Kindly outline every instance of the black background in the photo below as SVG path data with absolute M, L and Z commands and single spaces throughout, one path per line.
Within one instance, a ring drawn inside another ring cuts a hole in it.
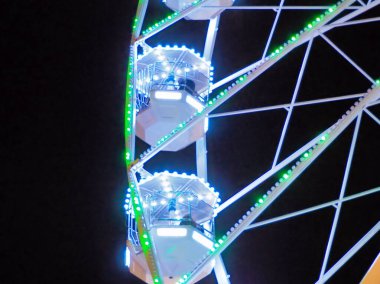
M 26 0 L 9 2 L 1 10 L 1 58 L 1 129 L 0 222 L 0 283 L 141 283 L 123 266 L 126 229 L 123 205 L 127 182 L 123 154 L 124 150 L 123 123 L 125 77 L 132 20 L 138 1 L 37 1 Z M 232 283 L 313 283 L 317 280 L 334 213 L 333 207 L 307 215 L 253 230 L 242 235 L 223 255 Z M 209 180 L 220 192 L 223 201 L 266 171 L 271 164 L 286 113 L 282 110 L 234 117 L 211 119 L 208 136 Z M 225 11 L 222 16 L 213 61 L 217 80 L 261 57 L 274 16 L 273 11 L 257 12 Z M 260 219 L 268 218 L 338 198 L 353 129 L 352 125 L 314 164 Z M 371 84 L 321 39 L 315 39 L 298 99 L 305 100 L 364 92 Z M 305 47 L 301 46 L 217 111 L 223 111 L 290 102 Z M 329 264 L 329 268 L 380 219 L 379 193 L 344 204 Z M 346 195 L 379 186 L 379 126 L 364 114 Z M 342 102 L 295 109 L 281 157 L 285 157 L 335 122 L 354 101 Z M 380 47 L 379 22 L 335 30 L 326 34 L 374 78 L 379 77 Z M 202 52 L 207 22 L 180 21 L 177 25 L 149 40 L 148 44 L 185 44 Z M 333 277 L 330 283 L 358 283 L 380 250 L 378 234 Z M 178 153 L 162 153 L 146 165 L 149 171 L 173 170 L 195 173 L 194 149 L 193 145 Z M 273 46 L 282 43 L 291 32 L 298 31 L 316 12 L 285 12 L 280 16 L 279 27 L 274 36 Z M 257 195 L 253 193 L 217 217 L 217 234 L 222 235 L 245 212 Z M 147 26 L 170 12 L 158 1 L 151 1 L 147 16 Z M 277 5 L 276 1 L 237 1 L 237 4 Z M 324 1 L 290 1 L 286 4 L 323 4 Z M 361 17 L 379 16 L 378 8 Z M 213 274 L 200 283 L 216 283 Z M 373 113 L 380 115 L 380 107 L 372 107 Z M 273 183 L 274 179 L 261 187 L 263 191 Z M 138 153 L 147 146 L 138 142 Z

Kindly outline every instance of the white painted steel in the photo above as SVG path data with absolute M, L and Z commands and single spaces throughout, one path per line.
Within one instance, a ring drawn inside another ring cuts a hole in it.
M 283 109 L 287 109 L 292 104 L 283 104 L 279 105 L 271 106 L 255 108 L 227 112 L 212 114 L 209 115 L 209 118 L 215 118 L 229 116 L 245 114 L 247 114 L 264 111 Z M 344 100 L 358 98 L 363 96 L 364 95 L 362 92 L 361 94 L 357 94 L 342 96 L 314 100 L 299 102 L 295 102 L 293 105 L 294 107 L 311 105 L 331 102 Z
M 340 192 L 339 199 L 335 213 L 333 221 L 332 228 L 330 233 L 328 242 L 320 274 L 320 280 L 323 276 L 326 268 L 333 242 L 338 222 L 342 205 L 342 201 L 344 197 L 347 185 L 348 178 L 350 171 L 355 148 L 359 131 L 362 113 L 359 113 L 356 119 L 356 123 L 354 132 L 351 144 L 344 174 L 344 176 Z
M 367 109 L 365 109 L 364 112 L 365 112 L 376 122 L 380 125 L 380 119 L 378 118 L 371 112 Z
M 277 25 L 281 12 L 285 0 L 281 0 L 278 9 L 276 9 L 276 16 L 274 21 L 270 32 L 269 37 L 265 46 L 265 48 L 261 59 L 263 60 L 265 58 L 269 48 L 270 44 L 272 40 L 273 35 Z
M 254 223 L 246 228 L 246 230 L 254 229 L 255 228 L 274 223 L 280 221 L 303 215 L 312 212 L 326 208 L 331 206 L 336 207 L 333 205 L 335 205 L 339 202 L 339 198 L 335 200 L 318 205 L 310 207 L 305 209 L 290 213 L 276 217 L 266 220 L 260 222 Z M 342 198 L 341 201 L 344 202 L 357 199 L 358 198 L 372 194 L 380 192 L 380 187 L 379 187 L 369 190 Z
M 259 217 L 264 210 L 270 206 L 272 202 L 276 200 L 288 187 L 291 183 L 307 169 L 315 159 L 321 155 L 334 140 L 340 136 L 340 135 L 362 111 L 368 103 L 380 98 L 380 85 L 369 92 L 370 93 L 354 105 L 351 111 L 347 111 L 338 122 L 331 127 L 328 132 L 329 137 L 323 144 L 319 144 L 313 151 L 313 153 L 310 157 L 299 164 L 292 172 L 291 178 L 277 186 L 260 207 L 256 208 L 245 218 L 243 218 L 242 222 L 232 230 L 228 236 L 224 241 L 224 245 L 215 253 L 207 257 L 203 260 L 201 262 L 188 277 L 188 281 L 190 281 L 198 276 L 201 271 L 201 267 L 207 264 L 226 249 L 234 240 L 240 236 L 253 221 Z
M 277 163 L 279 156 L 285 137 L 288 127 L 296 99 L 299 91 L 300 86 L 303 76 L 308 58 L 309 56 L 313 41 L 313 39 L 311 39 L 308 44 L 307 47 L 302 63 L 301 68 L 299 73 L 294 91 L 292 97 L 291 103 L 290 103 L 288 111 L 282 131 L 278 145 L 273 162 L 272 167 L 273 168 Z
M 316 283 L 316 284 L 320 284 L 325 283 L 330 278 L 355 254 L 375 235 L 380 231 L 380 222 L 378 222 L 374 227 L 355 244 L 340 260 L 323 275 L 322 279 L 319 279 Z
M 346 185 L 361 116 L 363 110 L 379 124 L 379 120 L 365 108 L 374 103 L 380 98 L 379 86 L 362 99 L 335 124 L 327 130 L 330 136 L 328 140 L 313 151 L 313 157 L 303 162 L 295 168 L 290 180 L 278 186 L 268 198 L 266 204 L 256 209 L 240 223 L 225 241 L 225 246 L 215 254 L 205 258 L 192 272 L 187 282 L 197 278 L 204 267 L 216 259 L 215 271 L 219 284 L 230 283 L 222 261 L 219 255 L 244 231 L 262 225 L 283 220 L 330 206 L 335 206 L 337 210 L 329 241 L 333 239 L 339 215 L 340 208 L 343 202 L 367 195 L 370 191 L 347 197 L 344 197 L 344 189 Z M 294 107 L 361 97 L 363 94 L 329 98 L 303 102 L 295 102 L 307 58 L 313 38 L 320 35 L 350 63 L 372 82 L 375 81 L 323 34 L 334 28 L 348 25 L 369 23 L 379 20 L 379 17 L 348 22 L 351 19 L 380 4 L 380 0 L 370 1 L 366 4 L 360 1 L 361 6 L 350 6 L 354 1 L 345 1 L 329 20 L 330 21 L 337 15 L 345 10 L 354 11 L 331 23 L 319 26 L 317 32 L 305 32 L 297 43 L 288 48 L 275 58 L 264 58 L 272 38 L 281 10 L 313 10 L 329 8 L 325 6 L 284 6 L 284 0 L 281 1 L 279 6 L 249 6 L 217 7 L 229 10 L 269 10 L 274 10 L 277 14 L 264 51 L 263 59 L 240 70 L 211 86 L 213 90 L 234 79 L 248 72 L 247 81 L 243 84 L 233 86 L 226 97 L 220 100 L 213 106 L 206 109 L 201 115 L 191 118 L 184 129 L 176 133 L 158 146 L 154 146 L 131 169 L 128 177 L 137 184 L 135 172 L 142 168 L 145 163 L 173 141 L 185 133 L 186 129 L 190 128 L 198 123 L 208 116 L 210 112 L 214 110 L 298 46 L 306 42 L 309 43 L 297 82 L 295 90 L 290 104 L 244 110 L 220 114 L 211 115 L 209 118 L 284 108 L 289 112 L 287 117 L 276 154 L 272 169 L 265 173 L 241 191 L 222 204 L 215 212 L 218 213 L 225 209 L 247 193 L 298 157 L 304 152 L 318 142 L 321 136 L 316 137 L 277 165 L 277 161 L 292 111 Z M 348 160 L 340 197 L 337 201 L 327 203 L 251 225 L 250 224 L 320 155 L 350 124 L 356 118 L 357 122 Z M 172 21 L 163 25 L 144 36 L 140 36 L 132 47 L 135 61 L 137 53 L 137 44 L 145 45 L 145 40 L 185 17 L 199 8 L 215 8 L 207 5 L 207 0 L 184 10 Z M 198 175 L 207 178 L 207 161 L 206 136 L 197 140 L 196 151 L 197 169 Z M 324 274 L 325 265 L 322 266 L 320 281 L 325 281 L 334 273 L 369 239 L 368 234 L 374 234 L 373 229 L 378 229 L 379 222 L 360 242 L 360 247 L 354 247 L 333 267 Z M 210 20 L 205 46 L 204 54 L 207 60 L 211 59 L 217 33 L 219 17 Z M 152 246 L 151 256 L 159 275 L 162 275 L 157 260 L 156 249 Z M 138 12 L 143 20 L 148 1 L 144 1 Z M 129 144 L 134 153 L 134 137 Z M 134 36 L 140 32 L 142 21 L 137 29 Z M 329 247 L 324 258 L 328 259 Z M 372 193 L 379 190 L 371 190 Z M 148 225 L 144 221 L 144 226 Z

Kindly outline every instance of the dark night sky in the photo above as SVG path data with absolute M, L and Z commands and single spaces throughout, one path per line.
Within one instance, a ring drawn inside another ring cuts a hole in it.
M 3 167 L 0 176 L 0 264 L 0 283 L 140 283 L 123 265 L 126 229 L 123 205 L 127 181 L 123 155 L 124 148 L 123 123 L 125 77 L 131 22 L 135 12 L 137 0 L 85 1 L 40 1 L 25 0 L 9 2 L 1 12 L 1 82 L 2 87 L 0 109 L 2 134 L 0 152 Z M 334 212 L 331 208 L 311 214 L 244 233 L 223 255 L 232 283 L 314 283 L 318 276 Z M 210 183 L 220 190 L 223 201 L 265 171 L 271 164 L 285 115 L 285 111 L 274 111 L 228 118 L 211 119 L 208 139 Z M 338 197 L 353 129 L 352 125 L 331 147 L 259 220 L 264 219 L 332 200 Z M 214 56 L 217 80 L 260 57 L 274 17 L 272 12 L 229 12 L 222 15 Z M 320 39 L 316 38 L 298 99 L 303 100 L 364 92 L 371 84 Z M 290 102 L 305 46 L 301 46 L 219 110 L 223 111 Z M 329 266 L 335 262 L 380 219 L 379 193 L 344 205 Z M 373 77 L 380 77 L 380 27 L 379 22 L 330 32 L 328 36 Z M 346 194 L 352 194 L 379 186 L 378 150 L 379 126 L 365 114 Z M 354 101 L 345 101 L 332 104 L 296 109 L 281 157 L 287 156 L 337 120 Z M 180 21 L 178 25 L 150 40 L 149 44 L 185 44 L 201 52 L 207 23 Z M 380 249 L 380 235 L 376 235 L 329 283 L 358 283 Z M 176 154 L 161 153 L 146 166 L 151 171 L 168 170 L 191 173 L 195 172 L 194 145 Z M 283 42 L 291 32 L 297 31 L 314 13 L 286 12 L 280 17 L 279 28 L 273 39 L 276 44 Z M 253 193 L 217 218 L 217 234 L 221 235 L 240 217 L 255 197 Z M 148 24 L 168 13 L 156 0 L 148 11 Z M 279 1 L 246 1 L 237 4 L 275 4 Z M 320 4 L 325 1 L 289 1 L 288 4 Z M 379 16 L 380 10 L 376 9 L 362 17 Z M 216 283 L 212 274 L 200 283 Z M 380 107 L 371 110 L 380 117 Z M 144 150 L 144 145 L 138 142 L 138 151 Z M 272 180 L 259 190 L 271 185 Z

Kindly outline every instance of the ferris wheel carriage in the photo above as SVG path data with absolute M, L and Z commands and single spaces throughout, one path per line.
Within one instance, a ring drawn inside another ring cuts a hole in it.
M 143 199 L 144 215 L 149 227 L 150 235 L 154 243 L 158 258 L 161 265 L 162 273 L 166 279 L 165 283 L 171 283 L 176 280 L 194 266 L 214 245 L 214 228 L 213 224 L 214 208 L 218 206 L 219 198 L 219 194 L 211 187 L 201 179 L 193 175 L 182 174 L 163 172 L 143 180 L 139 184 L 141 195 Z M 204 270 L 205 275 L 211 272 L 212 265 L 210 265 Z
M 151 50 L 139 57 L 137 64 L 137 108 L 138 112 L 136 122 L 136 133 L 139 138 L 151 145 L 155 145 L 156 142 L 176 128 L 181 123 L 187 120 L 198 111 L 203 109 L 209 93 L 209 83 L 212 81 L 213 69 L 208 62 L 195 53 L 185 47 L 163 47 L 159 46 Z M 185 147 L 199 139 L 205 133 L 205 121 L 203 120 L 167 146 L 164 150 L 171 151 L 177 151 Z
M 207 2 L 206 6 L 210 6 L 210 8 L 202 7 L 197 10 L 186 17 L 185 19 L 192 20 L 207 20 L 212 18 L 220 14 L 223 10 L 222 6 L 232 6 L 234 0 L 213 0 L 208 2 Z M 165 2 L 166 6 L 175 11 L 178 12 L 191 6 L 194 2 L 194 0 L 162 0 Z

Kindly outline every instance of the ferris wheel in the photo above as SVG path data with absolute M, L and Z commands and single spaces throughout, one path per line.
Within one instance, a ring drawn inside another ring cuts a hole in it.
M 332 264 L 331 252 L 337 241 L 342 220 L 342 207 L 349 201 L 378 195 L 380 188 L 376 170 L 370 168 L 372 180 L 361 186 L 358 180 L 354 186 L 361 188 L 350 195 L 350 176 L 360 134 L 365 124 L 371 124 L 369 148 L 379 142 L 379 125 L 380 81 L 341 46 L 335 42 L 335 31 L 357 26 L 364 27 L 376 42 L 361 52 L 375 63 L 379 56 L 378 45 L 379 30 L 370 26 L 379 22 L 378 11 L 380 0 L 352 0 L 315 6 L 291 5 L 282 0 L 273 5 L 266 1 L 244 1 L 222 0 L 169 0 L 157 1 L 139 0 L 133 27 L 128 66 L 125 115 L 126 159 L 129 183 L 125 206 L 128 222 L 126 263 L 131 273 L 147 283 L 194 283 L 202 280 L 214 271 L 218 283 L 234 283 L 234 271 L 224 264 L 222 254 L 253 229 L 330 208 L 330 213 L 319 256 L 320 265 L 312 283 L 326 283 L 380 231 L 380 215 L 377 209 L 368 220 L 371 226 Z M 322 164 L 315 165 L 329 150 L 334 160 L 332 173 L 325 178 L 318 172 L 318 179 L 326 179 L 329 183 L 321 183 L 321 187 L 329 186 L 332 198 L 320 204 L 307 201 L 302 209 L 262 220 L 262 216 L 282 199 L 292 187 L 304 192 L 313 186 L 303 181 L 306 174 Z M 373 257 L 374 264 L 361 270 L 363 284 L 375 283 L 380 264 L 380 257 Z M 147 10 L 152 5 L 157 11 L 157 4 L 171 13 L 149 26 Z M 313 65 L 324 66 L 326 74 L 339 75 L 331 83 L 336 89 L 329 88 L 323 73 L 306 73 Z M 195 172 L 184 173 L 180 165 L 193 156 Z M 345 146 L 346 156 L 331 152 L 337 141 Z M 250 171 L 250 162 L 255 165 L 255 175 L 242 178 L 238 174 Z M 348 68 L 356 75 L 342 80 L 343 68 Z M 345 94 L 344 82 L 355 89 Z M 193 48 L 192 41 L 203 44 L 202 49 Z M 222 40 L 229 39 L 228 43 L 219 40 L 224 29 L 228 30 Z M 213 126 L 219 131 L 229 128 L 231 132 L 215 133 Z M 319 93 L 318 97 L 307 98 L 307 94 Z M 215 154 L 213 147 L 219 152 L 209 159 L 206 153 Z M 170 171 L 160 165 L 180 168 Z M 260 13 L 264 13 L 270 20 L 262 20 Z M 379 158 L 378 152 L 374 152 L 373 162 Z M 252 116 L 267 113 L 258 120 Z M 338 174 L 333 171 L 338 166 L 342 167 Z M 245 279 L 243 283 L 260 283 L 253 281 Z M 150 166 L 159 155 L 159 162 Z M 240 180 L 236 184 L 231 180 L 235 177 Z M 226 211 L 228 216 L 218 222 Z M 236 35 L 243 26 L 242 36 Z M 190 42 L 178 42 L 188 37 Z M 226 194 L 230 185 L 235 188 Z M 261 86 L 262 77 L 268 78 Z M 252 48 L 245 50 L 247 42 Z M 283 38 L 283 44 L 275 44 Z M 301 109 L 313 109 L 302 113 Z M 305 278 L 298 283 L 307 283 Z M 253 246 L 261 247 L 256 241 Z M 205 32 L 197 34 L 203 28 Z

